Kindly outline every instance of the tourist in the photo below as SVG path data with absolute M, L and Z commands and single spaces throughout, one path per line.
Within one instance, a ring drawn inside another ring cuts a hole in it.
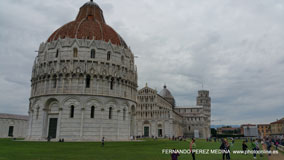
M 104 147 L 104 136 L 102 139 L 102 147 Z
M 264 139 L 261 140 L 262 150 L 265 150 L 265 146 Z
M 221 139 L 221 143 L 222 141 L 220 148 L 220 149 L 222 153 L 222 159 L 225 160 L 225 154 L 226 156 L 225 152 L 225 149 L 226 145 L 225 144 L 225 140 L 223 139 Z
M 279 143 L 277 139 L 275 143 L 276 149 L 277 151 L 278 149 L 278 147 Z
M 263 140 L 259 139 L 258 141 L 258 145 L 260 142 L 261 146 L 261 150 L 262 149 L 264 148 L 264 144 Z M 263 157 L 263 155 L 261 151 L 260 153 L 260 157 Z M 260 145 L 258 149 L 259 151 L 260 149 Z
M 258 142 L 254 139 L 251 144 L 253 152 L 253 158 L 256 159 L 256 153 L 259 148 L 258 147 Z
M 268 138 L 266 141 L 266 143 L 268 154 L 270 157 L 271 155 L 271 142 Z
M 192 140 L 190 144 L 190 149 L 193 160 L 195 160 L 195 156 L 196 148 L 195 140 L 193 137 Z
M 226 160 L 230 160 L 230 145 L 227 139 L 225 142 L 225 148 Z
M 247 151 L 248 146 L 247 146 L 245 141 L 243 141 L 242 145 L 242 149 L 244 153 L 245 155 L 246 153 L 246 149 Z
M 173 153 L 171 155 L 171 159 L 174 160 L 178 160 L 178 156 L 181 155 L 175 150 L 177 149 L 173 149 Z
M 48 143 L 49 141 L 50 143 L 51 138 L 49 135 L 47 138 Z

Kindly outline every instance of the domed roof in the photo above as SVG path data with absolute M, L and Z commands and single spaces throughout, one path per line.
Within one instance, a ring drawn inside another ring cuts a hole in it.
M 68 37 L 71 38 L 84 39 L 88 39 L 103 40 L 107 42 L 109 42 L 109 41 L 113 44 L 122 46 L 126 48 L 128 48 L 126 43 L 125 42 L 117 32 L 108 25 L 106 24 L 103 16 L 103 12 L 99 6 L 92 0 L 83 5 L 80 9 L 80 10 L 75 20 L 68 23 L 64 25 L 58 29 L 48 38 L 47 42 L 50 42 L 56 40 L 60 38 L 63 39 Z
M 170 103 L 171 103 L 174 108 L 175 104 L 175 100 L 171 93 L 166 87 L 166 85 L 164 85 L 164 87 L 159 93 L 160 97 L 161 96 Z
M 159 92 L 160 93 L 158 94 L 164 98 L 174 98 L 171 93 L 166 87 L 166 85 L 164 85 L 164 88 Z

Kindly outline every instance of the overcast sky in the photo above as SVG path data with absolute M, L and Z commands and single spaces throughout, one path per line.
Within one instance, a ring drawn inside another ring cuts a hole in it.
M 202 81 L 205 89 L 209 89 L 212 102 L 212 114 L 213 124 L 269 123 L 284 116 L 284 0 L 278 0 L 154 0 L 96 0 L 103 11 L 107 23 L 111 26 L 122 36 L 133 52 L 137 56 L 136 63 L 138 70 L 139 88 L 144 87 L 147 81 L 149 86 L 160 91 L 165 83 L 172 93 L 178 105 L 194 105 L 198 90 L 202 88 Z M 45 42 L 52 32 L 66 23 L 75 19 L 79 9 L 88 0 L 1 0 L 0 7 L 0 113 L 28 114 L 28 101 L 30 93 L 30 81 L 33 62 L 40 43 Z

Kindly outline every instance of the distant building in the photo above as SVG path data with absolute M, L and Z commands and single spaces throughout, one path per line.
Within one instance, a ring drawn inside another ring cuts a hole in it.
M 137 100 L 137 110 L 136 114 L 137 126 L 137 133 L 139 136 L 150 137 L 170 137 L 175 136 L 173 137 L 183 136 L 182 125 L 183 119 L 181 115 L 177 114 L 174 110 L 174 99 L 166 98 L 162 97 L 167 93 L 167 97 L 172 97 L 171 92 L 163 90 L 158 94 L 156 90 L 150 88 L 146 85 L 145 87 L 138 91 Z
M 28 123 L 29 117 L 24 115 L 6 114 L 0 113 L 0 138 L 6 138 L 11 137 L 18 138 L 22 138 L 26 137 L 27 133 Z
M 271 128 L 271 132 L 270 135 L 274 137 L 283 136 L 284 136 L 284 118 L 281 119 L 274 122 L 270 123 Z
M 242 125 L 241 126 L 241 132 L 244 136 L 245 137 L 258 137 L 258 130 L 257 125 L 253 124 L 244 124 Z
M 158 93 L 155 89 L 150 88 L 146 85 L 145 87 L 138 91 L 137 100 L 137 110 L 136 114 L 137 128 L 137 134 L 142 136 L 151 137 L 163 137 L 182 136 L 200 138 L 210 138 L 210 127 L 211 105 L 211 100 L 209 96 L 209 91 L 204 90 L 198 91 L 197 102 L 197 106 L 190 107 L 190 106 L 185 107 L 181 107 L 175 106 L 175 100 L 171 93 L 166 86 Z
M 183 116 L 184 128 L 184 134 L 186 137 L 205 138 L 209 138 L 211 135 L 210 131 L 211 119 L 211 99 L 209 96 L 209 91 L 207 90 L 200 90 L 198 91 L 198 95 L 196 98 L 196 106 L 185 106 L 187 107 L 180 106 L 176 106 L 175 109 L 176 112 Z
M 270 135 L 271 131 L 271 129 L 270 124 L 259 124 L 257 125 L 258 131 L 258 136 L 261 138 L 263 138 Z
M 217 134 L 220 135 L 237 135 L 241 134 L 241 129 L 239 128 L 225 127 L 220 127 L 222 128 L 217 128 Z

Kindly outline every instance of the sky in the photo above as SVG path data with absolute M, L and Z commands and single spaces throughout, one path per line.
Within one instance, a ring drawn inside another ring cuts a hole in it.
M 165 83 L 175 98 L 178 106 L 194 106 L 198 90 L 203 89 L 209 90 L 212 103 L 212 124 L 269 123 L 284 116 L 284 0 L 180 0 L 176 1 L 170 0 L 94 0 L 103 11 L 106 22 L 121 35 L 137 57 L 135 61 L 138 69 L 138 79 L 139 89 L 144 87 L 147 82 L 149 87 L 160 91 Z M 74 20 L 80 8 L 87 0 L 1 0 L 0 7 L 0 113 L 28 114 L 28 108 L 30 92 L 30 81 L 33 62 L 40 43 L 45 42 L 50 35 L 58 28 L 67 23 Z

